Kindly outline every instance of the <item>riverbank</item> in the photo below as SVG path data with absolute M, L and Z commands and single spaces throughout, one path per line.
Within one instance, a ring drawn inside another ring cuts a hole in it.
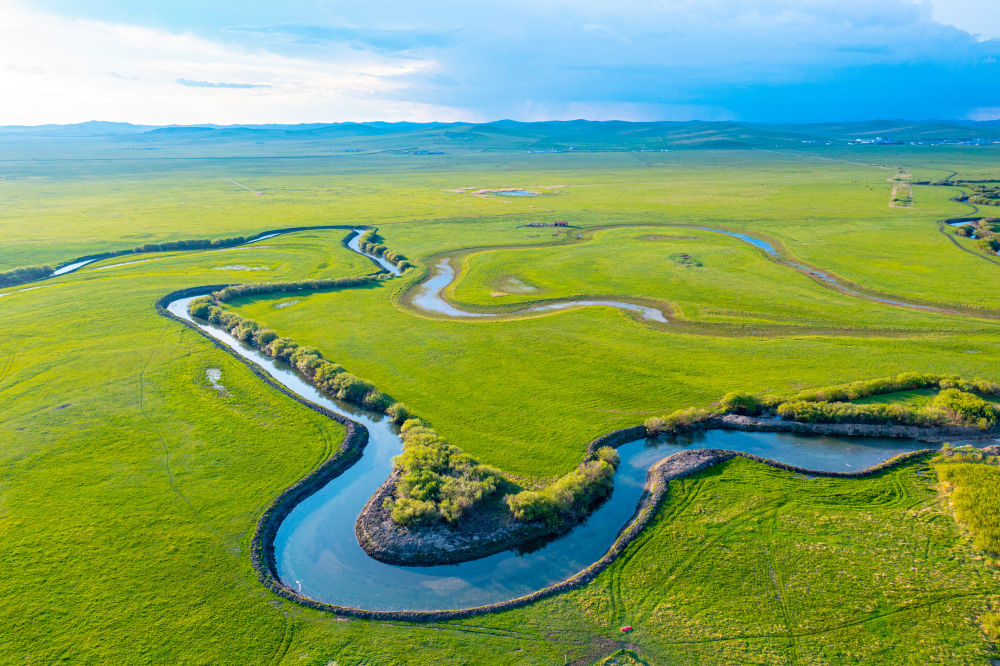
M 394 471 L 367 503 L 355 522 L 355 533 L 361 547 L 373 558 L 389 564 L 409 566 L 431 566 L 469 561 L 504 551 L 530 548 L 533 542 L 557 537 L 573 529 L 582 520 L 551 527 L 539 521 L 521 522 L 514 519 L 504 503 L 498 499 L 475 511 L 471 511 L 455 524 L 439 523 L 428 525 L 402 526 L 393 521 L 383 502 L 394 495 L 399 477 L 398 471 Z M 726 413 L 683 427 L 676 432 L 682 434 L 714 429 L 753 432 L 774 432 L 814 435 L 908 439 L 931 443 L 996 439 L 1000 432 L 960 426 L 937 427 L 852 423 L 808 423 L 772 418 L 759 418 Z M 593 441 L 588 447 L 588 454 L 603 446 L 615 447 L 646 437 L 646 430 L 642 425 L 615 431 Z M 727 452 L 791 471 L 814 475 L 851 477 L 858 473 L 817 472 L 742 452 Z M 864 472 L 881 469 L 877 466 Z

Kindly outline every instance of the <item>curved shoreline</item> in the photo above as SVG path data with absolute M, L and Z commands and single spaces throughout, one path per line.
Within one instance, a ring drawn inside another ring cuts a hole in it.
M 10 285 L 5 288 L 18 288 L 25 285 L 44 281 L 76 272 L 88 265 L 101 260 L 131 255 L 146 255 L 163 254 L 169 252 L 192 252 L 207 251 L 203 249 L 185 249 L 154 251 L 138 251 L 132 249 L 96 253 L 82 256 L 58 264 L 51 273 L 42 277 Z M 344 229 L 349 230 L 366 230 L 375 228 L 368 225 L 317 225 L 282 228 L 262 231 L 254 234 L 243 242 L 224 249 L 233 249 L 253 244 L 265 239 L 299 231 Z M 381 264 L 378 258 L 356 251 L 360 254 L 369 258 L 381 269 L 389 270 Z M 347 248 L 347 240 L 343 243 Z
M 653 492 L 657 488 L 658 470 L 670 460 L 688 460 L 694 455 L 717 453 L 722 449 L 691 449 L 657 461 L 645 475 L 645 489 L 630 518 L 605 553 L 596 562 L 561 580 L 525 594 L 501 601 L 464 608 L 423 610 L 393 609 L 375 610 L 319 601 L 297 591 L 280 577 L 275 549 L 275 538 L 283 522 L 295 508 L 349 469 L 360 459 L 369 432 L 348 418 L 332 413 L 272 381 L 265 370 L 249 359 L 241 356 L 194 323 L 174 315 L 166 307 L 170 302 L 203 294 L 221 286 L 214 285 L 180 290 L 158 300 L 157 309 L 164 315 L 182 322 L 212 340 L 215 345 L 238 358 L 260 377 L 297 401 L 344 424 L 348 431 L 338 451 L 314 470 L 278 496 L 260 516 L 251 541 L 251 561 L 262 585 L 283 597 L 309 607 L 355 617 L 420 621 L 463 617 L 517 607 L 586 583 L 608 566 L 649 521 L 661 496 Z M 684 465 L 684 475 L 736 456 L 759 460 L 775 467 L 810 475 L 850 478 L 872 474 L 887 467 L 896 458 L 860 471 L 830 471 L 814 470 L 735 451 L 725 451 L 723 456 L 715 458 L 694 469 Z M 591 442 L 590 449 L 606 445 L 618 446 L 644 436 L 644 425 L 611 432 Z M 831 424 L 795 424 L 796 428 L 831 429 Z M 723 422 L 723 427 L 744 429 L 747 424 Z M 899 430 L 896 437 L 910 437 L 913 433 Z M 776 430 L 775 424 L 762 424 L 763 429 Z M 907 459 L 914 454 L 908 452 L 901 457 Z M 928 436 L 946 434 L 927 432 Z M 701 425 L 690 430 L 706 429 Z M 834 424 L 843 429 L 847 424 Z
M 478 248 L 467 248 L 427 257 L 436 262 L 421 279 L 407 287 L 400 299 L 406 306 L 424 314 L 452 319 L 504 319 L 521 317 L 539 312 L 590 306 L 609 306 L 640 313 L 646 322 L 700 325 L 710 325 L 703 322 L 667 319 L 674 308 L 650 299 L 623 299 L 619 296 L 571 296 L 507 304 L 500 311 L 495 307 L 464 304 L 460 306 L 445 298 L 444 291 L 458 281 L 460 274 L 450 262 L 456 257 L 515 248 L 510 246 L 485 246 Z M 1000 313 L 993 311 L 979 311 L 968 308 L 957 310 L 939 303 L 923 303 L 873 291 L 846 279 L 785 256 L 780 242 L 760 239 L 744 233 L 717 228 L 667 223 L 644 223 L 632 225 L 615 225 L 589 228 L 584 231 L 592 233 L 611 229 L 657 227 L 699 230 L 733 237 L 761 251 L 768 259 L 808 277 L 821 286 L 847 296 L 881 304 L 937 314 L 973 317 L 989 320 L 1000 320 Z M 523 250 L 555 247 L 582 242 L 578 233 L 578 238 L 534 246 L 523 246 Z M 994 263 L 999 263 L 976 253 L 971 253 Z M 656 306 L 644 304 L 656 302 Z
M 251 560 L 262 584 L 281 596 L 310 607 L 356 617 L 413 620 L 434 620 L 469 616 L 519 606 L 586 583 L 610 564 L 650 520 L 670 479 L 692 473 L 740 455 L 778 468 L 810 475 L 850 478 L 872 474 L 886 468 L 890 461 L 856 472 L 824 472 L 794 466 L 742 452 L 701 449 L 687 451 L 662 459 L 651 466 L 646 476 L 645 490 L 633 514 L 610 547 L 599 560 L 566 579 L 512 599 L 468 608 L 433 610 L 378 610 L 350 607 L 315 600 L 291 588 L 279 576 L 274 547 L 275 538 L 283 521 L 298 505 L 345 471 L 360 458 L 364 444 L 359 438 L 367 439 L 368 431 L 349 419 L 335 415 L 279 386 L 282 392 L 348 426 L 348 432 L 337 453 L 277 497 L 260 518 L 251 542 Z M 853 435 L 886 434 L 870 432 L 871 427 L 842 424 L 804 424 L 781 422 L 777 423 L 719 423 L 720 427 L 733 429 L 831 433 L 846 429 Z M 609 433 L 593 442 L 590 449 L 605 445 L 618 445 L 642 436 L 645 430 L 642 425 Z M 174 298 L 209 291 L 205 287 L 185 290 L 169 295 Z M 887 436 L 911 437 L 916 433 L 913 427 L 904 427 Z M 250 360 L 241 358 L 259 377 L 267 374 Z M 682 464 L 679 473 L 673 463 L 695 460 L 696 464 Z M 674 472 L 660 479 L 661 470 L 668 467 Z M 239 357 L 221 342 L 213 340 L 216 345 Z M 950 436 L 932 432 L 921 432 L 926 436 Z M 382 490 L 391 486 L 391 477 L 382 484 Z M 161 312 L 168 297 L 157 302 Z M 894 460 L 907 460 L 915 454 L 908 454 Z M 268 379 L 269 385 L 277 385 Z
M 165 305 L 172 300 L 217 290 L 230 285 L 213 285 L 179 290 L 156 300 L 158 313 L 190 326 L 239 359 L 268 384 L 302 404 L 344 425 L 346 433 L 337 452 L 278 496 L 261 515 L 251 541 L 251 562 L 262 584 L 281 596 L 306 606 L 355 617 L 412 620 L 435 620 L 462 617 L 522 606 L 537 600 L 584 584 L 606 568 L 649 522 L 665 493 L 668 481 L 692 474 L 735 457 L 743 457 L 785 470 L 809 475 L 842 478 L 857 478 L 872 475 L 906 462 L 930 451 L 925 449 L 900 456 L 857 472 L 838 472 L 810 470 L 743 452 L 718 449 L 692 449 L 663 458 L 649 468 L 644 491 L 632 517 L 620 531 L 612 545 L 599 560 L 566 579 L 513 599 L 469 608 L 436 610 L 369 610 L 316 601 L 293 590 L 278 576 L 274 550 L 274 539 L 282 522 L 296 506 L 343 473 L 362 457 L 369 432 L 361 425 L 297 395 L 274 381 L 253 361 L 242 358 L 221 342 L 167 311 Z M 859 426 L 850 424 L 804 424 L 785 422 L 780 428 L 771 424 L 744 424 L 735 429 L 795 432 L 835 432 L 830 426 L 844 426 L 855 429 L 848 434 L 869 434 L 857 431 Z M 320 229 L 365 229 L 363 225 L 318 225 L 258 233 L 242 244 L 248 244 L 284 233 Z M 640 426 L 610 433 L 592 443 L 591 447 L 610 444 L 617 445 L 634 438 Z M 81 264 L 75 270 L 100 259 L 138 253 L 128 250 L 80 258 Z M 375 258 L 363 253 L 382 270 L 388 270 Z M 804 430 L 803 426 L 821 426 L 823 430 Z M 52 274 L 31 282 L 37 282 L 56 276 Z M 912 433 L 887 436 L 910 437 Z M 350 248 L 348 237 L 341 242 Z
M 359 543 L 368 555 L 385 563 L 404 566 L 428 566 L 459 563 L 488 556 L 534 540 L 558 537 L 574 528 L 580 520 L 552 529 L 538 522 L 521 522 L 499 519 L 495 516 L 471 517 L 468 524 L 422 526 L 410 529 L 398 526 L 381 504 L 383 499 L 392 495 L 399 477 L 395 470 L 370 499 L 355 522 L 355 533 Z M 710 418 L 679 430 L 674 434 L 684 434 L 709 430 L 731 430 L 747 432 L 767 432 L 908 439 L 937 443 L 955 439 L 966 441 L 997 438 L 998 432 L 958 426 L 934 427 L 848 423 L 811 423 L 750 417 L 728 414 Z M 645 426 L 634 426 L 611 432 L 592 441 L 587 448 L 588 455 L 605 446 L 618 447 L 626 443 L 647 437 Z M 776 466 L 795 467 L 778 461 L 743 452 L 736 453 Z M 842 473 L 805 470 L 810 475 L 838 476 Z

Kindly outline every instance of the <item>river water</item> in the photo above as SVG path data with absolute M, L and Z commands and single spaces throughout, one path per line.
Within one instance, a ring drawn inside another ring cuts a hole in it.
M 531 552 L 506 552 L 462 564 L 427 567 L 404 567 L 385 564 L 368 557 L 355 540 L 354 523 L 365 503 L 392 471 L 392 458 L 403 450 L 396 428 L 380 414 L 370 413 L 325 397 L 288 366 L 238 342 L 222 330 L 194 321 L 186 311 L 193 296 L 170 302 L 168 311 L 190 322 L 243 357 L 254 361 L 279 383 L 300 396 L 354 420 L 368 428 L 371 438 L 360 461 L 294 508 L 280 526 L 274 543 L 278 574 L 284 582 L 306 596 L 333 604 L 378 610 L 463 608 L 515 598 L 569 577 L 599 559 L 605 553 L 636 508 L 649 467 L 662 457 L 689 448 L 718 448 L 743 451 L 813 470 L 828 471 L 858 471 L 904 452 L 928 447 L 915 440 L 834 437 L 713 430 L 691 436 L 629 442 L 618 448 L 622 460 L 611 497 L 582 524 Z

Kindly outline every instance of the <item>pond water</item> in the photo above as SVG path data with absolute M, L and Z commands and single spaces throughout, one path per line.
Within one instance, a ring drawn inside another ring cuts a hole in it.
M 360 461 L 294 508 L 279 527 L 274 548 L 280 579 L 307 597 L 335 604 L 377 610 L 462 608 L 515 598 L 567 578 L 600 558 L 635 511 L 649 467 L 661 458 L 681 450 L 706 447 L 743 451 L 814 470 L 849 471 L 869 467 L 900 453 L 927 447 L 925 443 L 909 440 L 807 436 L 782 433 L 758 433 L 718 430 L 664 440 L 636 440 L 620 447 L 621 463 L 611 498 L 566 536 L 549 541 L 531 552 L 505 552 L 467 563 L 429 567 L 402 567 L 381 563 L 369 557 L 356 542 L 353 523 L 367 501 L 392 470 L 392 458 L 403 450 L 396 428 L 385 418 L 327 398 L 287 366 L 239 343 L 225 332 L 193 320 L 186 310 L 193 296 L 169 303 L 168 309 L 231 348 L 236 353 L 257 363 L 275 380 L 302 397 L 361 423 L 370 431 L 370 440 Z
M 521 189 L 511 190 L 496 191 L 489 193 L 492 194 L 502 196 L 521 196 L 519 197 L 535 196 L 539 194 L 538 192 L 529 190 Z

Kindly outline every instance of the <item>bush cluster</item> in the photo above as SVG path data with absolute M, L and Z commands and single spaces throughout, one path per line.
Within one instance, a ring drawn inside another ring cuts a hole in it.
M 227 238 L 214 240 L 208 239 L 189 239 L 156 243 L 148 243 L 133 249 L 134 253 L 176 251 L 198 249 L 209 249 L 233 247 L 245 243 L 248 238 L 241 236 L 236 236 Z
M 954 388 L 949 388 L 941 391 L 931 403 L 930 408 L 944 413 L 950 422 L 963 425 L 974 426 L 984 430 L 994 426 L 998 419 L 998 407 L 974 394 Z
M 972 192 L 968 197 L 967 202 L 974 204 L 983 205 L 1000 206 L 1000 186 L 989 184 L 970 185 Z
M 644 424 L 648 435 L 653 436 L 661 434 L 675 434 L 679 431 L 709 418 L 713 413 L 705 409 L 694 407 L 690 407 L 674 411 L 668 415 L 660 417 L 652 417 L 646 420 Z
M 389 510 L 393 521 L 403 525 L 435 523 L 444 520 L 453 524 L 473 505 L 495 494 L 500 486 L 501 478 L 498 472 L 479 463 L 456 447 L 448 443 L 420 420 L 415 418 L 406 420 L 400 432 L 404 447 L 404 452 L 393 461 L 401 474 L 393 498 L 385 498 L 383 506 Z
M 381 241 L 382 241 L 374 229 L 369 229 L 361 234 L 359 241 L 359 246 L 362 251 L 382 258 L 391 263 L 401 270 L 405 270 L 413 266 L 404 255 L 388 249 Z
M 894 376 L 857 381 L 852 383 L 803 391 L 787 396 L 765 396 L 761 403 L 772 408 L 783 402 L 804 401 L 819 401 L 838 402 L 854 400 L 882 394 L 920 389 L 947 389 L 954 388 L 983 395 L 1000 395 L 1000 387 L 997 383 L 982 379 L 966 380 L 954 375 L 943 375 L 909 372 Z
M 799 400 L 780 404 L 777 408 L 777 412 L 783 419 L 811 423 L 856 423 L 890 425 L 896 424 L 903 425 L 931 426 L 944 424 L 944 416 L 936 412 L 927 412 L 899 404 L 857 404 L 846 402 L 806 401 Z
M 759 397 L 743 392 L 728 393 L 719 400 L 717 408 L 711 411 L 694 407 L 678 410 L 666 416 L 652 417 L 645 421 L 647 435 L 674 434 L 718 414 L 740 414 L 745 415 L 776 414 L 786 419 L 815 423 L 856 423 L 913 425 L 925 427 L 944 425 L 972 426 L 987 429 L 997 424 L 1000 419 L 997 407 L 978 396 L 1000 395 L 1000 384 L 984 379 L 965 380 L 957 376 L 919 373 L 903 373 L 898 375 L 803 391 L 788 396 L 770 395 Z M 862 405 L 849 402 L 871 396 L 915 389 L 936 389 L 940 391 L 931 403 L 919 409 L 900 404 L 880 404 Z
M 996 424 L 998 415 L 997 407 L 974 394 L 954 388 L 949 388 L 941 391 L 929 404 L 917 409 L 901 404 L 857 404 L 846 402 L 806 401 L 802 400 L 782 403 L 777 408 L 778 415 L 785 419 L 815 423 L 855 423 L 912 425 L 924 427 L 947 425 L 973 426 L 985 430 Z
M 380 277 L 370 276 L 362 276 L 308 280 L 292 282 L 248 283 L 230 286 L 213 293 L 212 297 L 218 302 L 227 302 L 239 297 L 267 293 L 283 293 L 327 289 L 354 287 L 372 283 L 378 281 Z
M 991 254 L 1000 253 L 1000 218 L 994 217 L 988 217 L 956 228 L 955 233 L 961 236 L 975 238 L 974 246 L 981 251 Z M 981 201 L 975 201 L 968 199 L 974 203 L 984 203 Z M 1000 205 L 999 199 L 992 205 Z
M 14 286 L 49 276 L 54 270 L 52 266 L 48 265 L 36 265 L 16 268 L 0 273 L 0 287 Z
M 596 504 L 606 498 L 613 488 L 615 471 L 619 463 L 618 451 L 610 447 L 602 447 L 596 451 L 591 459 L 585 461 L 575 469 L 541 490 L 527 490 L 506 496 L 507 505 L 515 519 L 523 521 L 541 521 L 550 527 L 555 528 L 577 521 L 589 513 Z

